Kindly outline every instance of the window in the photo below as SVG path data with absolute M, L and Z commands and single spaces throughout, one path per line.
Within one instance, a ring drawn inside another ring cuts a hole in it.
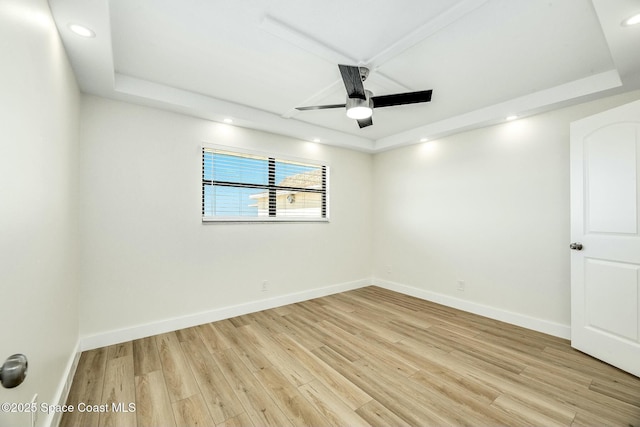
M 202 151 L 202 221 L 328 221 L 328 166 L 282 159 L 265 155 L 242 153 L 205 147 Z

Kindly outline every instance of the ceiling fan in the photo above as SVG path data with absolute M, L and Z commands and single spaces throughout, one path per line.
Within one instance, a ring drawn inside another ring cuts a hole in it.
M 360 128 L 364 128 L 373 124 L 372 120 L 373 108 L 419 103 L 431 101 L 432 90 L 428 90 L 378 96 L 373 96 L 372 92 L 365 89 L 363 83 L 369 75 L 369 69 L 365 67 L 352 66 L 339 64 L 338 66 L 347 92 L 346 104 L 336 104 L 316 106 L 296 107 L 296 109 L 301 111 L 340 108 L 346 107 L 346 112 L 348 117 L 356 120 Z

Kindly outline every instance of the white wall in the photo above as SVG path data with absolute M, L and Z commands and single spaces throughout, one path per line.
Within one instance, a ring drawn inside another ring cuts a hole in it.
M 371 276 L 371 206 L 372 160 L 369 154 L 326 146 L 86 95 L 82 102 L 81 136 L 81 331 L 87 337 L 273 297 L 366 279 Z M 204 142 L 328 162 L 331 168 L 330 183 L 331 223 L 244 224 L 202 224 L 201 219 L 201 146 Z M 271 291 L 259 291 L 263 280 L 270 281 Z
M 558 334 L 566 333 L 570 322 L 569 221 L 569 122 L 639 98 L 640 93 L 636 92 L 464 133 L 439 140 L 377 154 L 374 158 L 374 275 L 382 285 L 497 316 Z M 465 292 L 457 291 L 459 279 L 465 281 Z
M 410 147 L 369 155 L 90 96 L 83 97 L 81 128 L 81 333 L 92 345 L 112 341 L 158 330 L 144 325 L 164 323 L 166 329 L 194 322 L 194 315 L 339 284 L 367 281 L 372 268 L 378 284 L 566 337 L 570 318 L 569 267 L 569 203 L 568 136 L 569 122 L 638 98 L 637 92 L 567 108 Z M 200 220 L 200 145 L 206 142 L 329 162 L 332 168 L 331 224 L 202 224 Z M 267 294 L 260 291 L 262 280 L 269 280 L 272 289 Z M 466 291 L 457 291 L 458 280 L 465 281 Z M 170 323 L 186 316 L 187 321 Z
M 25 382 L 19 387 L 11 390 L 0 388 L 0 402 L 27 402 L 38 392 L 40 402 L 57 403 L 58 387 L 66 378 L 67 367 L 74 355 L 78 339 L 77 276 L 77 155 L 79 92 L 45 0 L 3 0 L 0 4 L 0 144 L 0 323 L 2 329 L 0 344 L 0 364 L 12 353 L 25 353 L 29 360 L 29 371 Z M 0 413 L 0 425 L 30 425 L 29 415 Z M 47 420 L 44 414 L 39 414 L 39 424 L 43 425 Z

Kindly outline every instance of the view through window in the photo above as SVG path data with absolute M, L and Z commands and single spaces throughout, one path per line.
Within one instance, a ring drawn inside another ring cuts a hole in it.
M 328 166 L 289 160 L 264 155 L 241 153 L 219 149 L 203 148 L 202 155 L 202 216 L 204 221 L 213 220 L 263 221 L 278 220 L 328 220 Z

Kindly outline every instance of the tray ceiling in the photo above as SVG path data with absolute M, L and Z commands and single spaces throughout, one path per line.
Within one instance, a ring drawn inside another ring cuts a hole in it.
M 327 1 L 297 0 L 161 0 L 50 0 L 53 15 L 83 92 L 154 106 L 216 121 L 232 118 L 236 125 L 368 151 L 387 149 L 498 122 L 512 114 L 524 116 L 639 87 L 640 61 L 632 46 L 640 46 L 640 28 L 620 26 L 622 20 L 640 9 L 635 0 L 514 1 L 510 0 L 404 0 L 393 2 L 382 0 Z M 362 129 L 340 109 L 298 112 L 296 106 L 344 103 L 345 90 L 336 64 L 365 65 L 372 70 L 364 86 L 377 95 L 433 88 L 433 102 L 375 109 L 373 126 Z M 94 38 L 81 38 L 69 31 L 69 23 L 84 24 L 96 33 Z

